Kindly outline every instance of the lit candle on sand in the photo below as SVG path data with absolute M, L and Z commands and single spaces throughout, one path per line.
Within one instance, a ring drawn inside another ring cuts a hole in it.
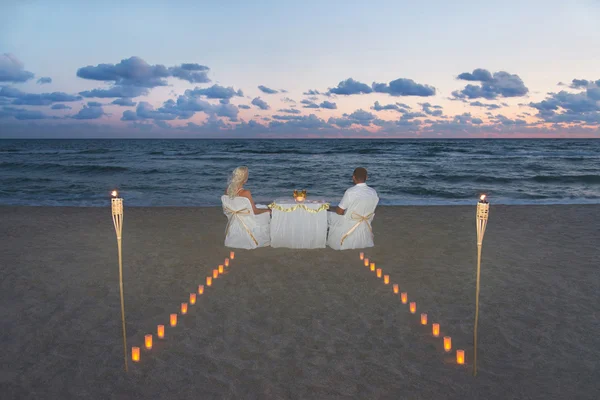
M 366 258 L 364 260 L 364 266 L 367 267 L 369 266 L 369 260 L 370 259 Z
M 137 362 L 141 361 L 140 360 L 140 348 L 138 347 L 132 347 L 132 361 Z
M 360 252 L 359 255 L 360 260 L 364 260 L 364 252 Z
M 440 332 L 440 327 L 439 323 L 436 323 L 432 324 L 432 333 L 434 337 L 438 337 Z
M 406 304 L 408 300 L 407 292 L 402 292 L 401 295 L 401 300 L 403 304 Z
M 218 272 L 219 274 L 223 274 L 224 270 L 224 266 L 223 265 L 219 265 L 218 268 Z
M 229 258 L 232 260 L 235 258 L 235 253 L 232 251 L 231 250 Z
M 457 350 L 456 353 L 456 358 L 457 364 L 462 365 L 463 365 L 465 361 L 464 350 Z
M 201 295 L 204 293 L 204 285 L 199 285 L 198 288 L 198 294 Z
M 426 313 L 422 313 L 421 316 L 421 324 L 423 325 L 427 325 L 427 315 Z
M 212 277 L 210 276 L 209 275 L 206 279 L 206 286 L 210 287 L 212 284 Z
M 188 308 L 188 303 L 181 303 L 181 314 L 183 315 L 187 314 Z
M 224 263 L 225 267 L 229 267 L 229 258 L 226 258 L 224 261 Z
M 194 305 L 196 302 L 196 294 L 194 293 L 190 293 L 190 297 L 189 301 L 190 305 Z
M 393 284 L 393 292 L 394 294 L 398 294 L 399 292 L 399 288 L 398 284 Z
M 416 311 L 416 302 L 411 302 L 409 306 L 410 306 L 410 311 L 413 315 Z
M 157 337 L 160 339 L 164 339 L 164 325 L 158 325 L 157 328 Z
M 443 338 L 444 342 L 444 349 L 446 352 L 450 352 L 452 348 L 451 336 L 446 336 Z
M 375 267 L 375 263 L 371 263 L 370 266 L 370 271 L 375 272 L 376 268 Z
M 384 284 L 388 285 L 389 283 L 389 275 L 384 275 Z
M 377 273 L 377 277 L 380 278 L 382 277 L 382 270 L 381 268 L 377 268 L 376 273 Z
M 171 327 L 175 327 L 177 324 L 177 314 L 170 314 L 170 323 Z
M 145 334 L 145 346 L 148 350 L 152 349 L 152 336 L 151 334 L 147 334 L 146 336 Z
M 214 269 L 213 272 L 213 279 L 217 279 L 219 275 L 219 271 L 218 269 Z

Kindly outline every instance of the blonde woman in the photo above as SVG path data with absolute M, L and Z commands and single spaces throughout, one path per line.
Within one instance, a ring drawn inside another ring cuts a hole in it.
M 229 179 L 229 183 L 225 192 L 225 195 L 232 199 L 236 197 L 244 197 L 248 199 L 252 207 L 253 213 L 257 215 L 265 213 L 270 213 L 271 209 L 258 209 L 254 202 L 250 191 L 244 188 L 244 184 L 248 181 L 248 167 L 244 166 L 241 166 L 234 169 Z

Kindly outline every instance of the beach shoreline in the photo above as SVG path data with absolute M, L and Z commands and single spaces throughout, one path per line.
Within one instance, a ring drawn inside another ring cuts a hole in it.
M 128 348 L 142 346 L 145 333 L 155 334 L 157 324 L 164 323 L 232 249 L 237 255 L 226 275 L 215 282 L 174 328 L 167 327 L 164 342 L 154 337 L 154 349 L 142 352 L 140 364 L 129 363 L 130 373 L 124 374 L 115 232 L 108 207 L 56 207 L 0 206 L 1 319 L 8 322 L 0 335 L 5 347 L 1 382 L 8 399 L 49 398 L 134 398 L 219 399 L 223 398 L 416 399 L 595 398 L 600 389 L 595 370 L 600 353 L 600 315 L 596 307 L 599 282 L 600 205 L 492 205 L 483 246 L 479 332 L 478 377 L 471 377 L 476 254 L 475 206 L 378 206 L 374 222 L 375 248 L 337 252 L 330 249 L 307 250 L 263 248 L 251 251 L 224 248 L 223 243 L 226 220 L 220 207 L 129 207 L 125 204 L 123 235 L 124 282 Z M 414 316 L 391 290 L 360 264 L 357 253 L 362 250 L 418 305 Z M 440 322 L 442 335 L 451 335 L 454 347 L 465 349 L 467 365 L 457 366 L 453 354 L 444 354 L 440 340 L 430 335 L 431 322 Z M 424 328 L 417 319 L 421 312 L 428 313 L 429 324 Z

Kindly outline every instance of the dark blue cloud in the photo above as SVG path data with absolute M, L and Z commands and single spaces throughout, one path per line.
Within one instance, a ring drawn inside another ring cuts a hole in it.
M 477 69 L 470 73 L 463 73 L 458 76 L 458 79 L 470 81 L 477 81 L 481 82 L 481 86 L 470 84 L 466 85 L 464 89 L 460 91 L 451 92 L 455 99 L 467 99 L 485 98 L 489 100 L 493 100 L 500 96 L 503 97 L 517 97 L 526 95 L 529 90 L 518 75 L 502 71 L 496 72 L 492 75 L 489 71 L 482 69 Z
M 288 129 L 297 130 L 307 130 L 327 128 L 331 126 L 322 119 L 313 114 L 308 115 L 310 116 L 300 116 L 296 119 L 283 122 L 281 121 L 273 121 L 269 123 L 269 127 L 273 129 L 278 129 L 283 130 Z
M 100 103 L 94 102 L 88 102 L 88 104 L 83 106 L 83 108 L 76 114 L 71 117 L 77 119 L 96 119 L 100 118 L 105 115 L 102 107 Z
M 81 100 L 80 96 L 71 95 L 61 92 L 57 92 L 37 94 L 25 93 L 15 88 L 5 86 L 0 88 L 0 97 L 4 97 L 13 99 L 11 104 L 18 105 L 45 106 L 50 105 L 56 102 L 69 102 Z
M 556 123 L 577 123 L 596 124 L 600 123 L 600 88 L 591 87 L 583 91 L 575 94 L 564 91 L 556 93 L 550 93 L 546 99 L 540 102 L 535 102 L 529 103 L 529 106 L 538 110 L 537 117 L 547 122 Z
M 359 109 L 350 114 L 345 114 L 340 118 L 330 118 L 328 123 L 339 126 L 341 128 L 349 127 L 353 124 L 364 126 L 370 126 L 371 122 L 376 119 L 375 115 L 365 110 Z
M 16 82 L 14 83 L 24 82 L 35 77 L 33 73 L 24 70 L 24 64 L 13 55 L 8 53 L 3 53 L 5 54 L 0 55 L 0 82 Z
M 285 97 L 281 99 L 283 102 L 288 103 L 295 104 L 296 102 L 296 101 L 288 97 Z
M 154 120 L 154 123 L 158 126 L 164 129 L 170 129 L 171 127 L 168 123 L 162 120 Z
M 117 64 L 101 64 L 94 66 L 91 65 L 77 69 L 77 76 L 84 79 L 112 82 L 116 85 L 127 86 L 136 86 L 150 88 L 167 85 L 166 77 L 175 77 L 193 83 L 206 83 L 211 81 L 207 76 L 208 67 L 197 64 L 184 64 L 168 68 L 163 65 L 151 65 L 139 57 L 134 56 L 127 59 L 123 59 Z
M 130 99 L 132 98 L 119 98 L 115 100 L 110 104 L 112 104 L 122 106 L 135 106 L 136 104 L 136 102 L 134 102 Z
M 60 110 L 71 109 L 71 107 L 64 104 L 55 104 L 51 106 L 51 109 L 56 110 Z
M 278 91 L 267 87 L 263 85 L 259 85 L 258 88 L 264 93 L 269 94 L 273 94 L 278 93 Z
M 131 98 L 146 95 L 150 92 L 147 88 L 134 86 L 121 86 L 117 85 L 107 89 L 95 89 L 87 91 L 80 92 L 79 94 L 84 97 L 89 98 L 114 98 L 118 97 L 123 98 Z
M 326 109 L 337 109 L 337 104 L 333 102 L 325 101 L 319 104 L 320 107 Z
M 427 115 L 423 113 L 419 112 L 407 112 L 402 115 L 401 120 L 413 120 L 411 119 L 426 117 Z
M 573 79 L 569 87 L 575 89 L 593 88 L 594 86 L 599 87 L 600 87 L 600 80 L 594 81 L 587 80 L 583 79 Z
M 300 110 L 292 108 L 288 109 L 280 109 L 277 111 L 281 112 L 293 114 L 300 114 L 301 112 Z
M 387 93 L 393 96 L 419 96 L 424 97 L 436 95 L 436 89 L 431 86 L 417 83 L 411 79 L 400 78 L 386 84 L 384 83 L 373 83 L 372 87 L 375 92 L 382 93 Z
M 251 107 L 247 105 L 242 104 L 242 105 L 237 106 L 242 109 L 250 109 Z
M 468 103 L 472 106 L 477 107 L 487 108 L 485 109 L 492 110 L 501 108 L 501 106 L 496 104 L 488 103 L 483 103 L 479 101 L 474 101 L 476 102 L 472 102 Z
M 516 125 L 525 125 L 527 124 L 525 120 L 521 119 L 511 119 L 503 115 L 499 114 L 498 114 L 495 121 L 492 122 L 497 122 L 503 125 L 509 126 Z
M 330 88 L 327 93 L 330 94 L 347 95 L 362 94 L 366 94 L 374 92 L 372 88 L 366 84 L 356 81 L 351 78 L 349 78 L 340 82 L 336 88 Z
M 301 104 L 304 104 L 303 108 L 307 108 L 318 109 L 319 107 L 317 104 L 310 100 L 305 99 L 301 101 Z
M 257 97 L 253 99 L 251 103 L 262 110 L 267 110 L 270 108 L 268 104 L 259 97 Z
M 37 80 L 37 84 L 48 84 L 52 83 L 52 78 L 48 77 L 42 77 Z
M 306 95 L 313 96 L 322 94 L 317 90 L 313 90 L 311 89 L 306 92 L 303 92 L 303 95 Z
M 167 100 L 162 107 L 155 110 L 153 106 L 146 102 L 140 102 L 137 107 L 135 112 L 129 110 L 124 112 L 121 119 L 125 121 L 131 121 L 148 119 L 166 121 L 164 120 L 189 119 L 197 112 L 203 112 L 210 117 L 225 117 L 232 121 L 236 121 L 239 111 L 238 107 L 232 104 L 228 103 L 211 104 L 204 100 L 186 95 L 177 97 L 177 101 L 171 100 Z
M 229 99 L 235 96 L 243 97 L 243 93 L 240 89 L 236 91 L 233 87 L 226 87 L 216 84 L 210 87 L 202 89 L 200 88 L 196 88 L 193 90 L 186 90 L 184 95 L 191 97 L 200 97 L 202 96 L 213 99 Z
M 425 103 L 419 103 L 422 107 L 423 112 L 428 115 L 436 117 L 442 116 L 443 112 L 441 106 L 437 105 L 431 105 L 431 104 L 427 102 Z
M 12 117 L 18 120 L 30 120 L 47 119 L 54 118 L 56 117 L 49 116 L 39 111 L 35 110 L 34 111 L 25 109 L 8 106 L 5 106 L 0 109 L 0 118 L 8 118 Z

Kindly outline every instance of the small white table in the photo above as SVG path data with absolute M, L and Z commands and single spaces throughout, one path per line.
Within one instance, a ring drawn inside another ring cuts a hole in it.
M 277 199 L 268 206 L 272 209 L 272 217 L 270 226 L 271 236 L 271 247 L 302 248 L 325 248 L 327 235 L 327 210 L 330 204 L 322 200 L 314 200 L 308 199 L 303 202 L 296 202 L 293 197 L 289 198 Z

